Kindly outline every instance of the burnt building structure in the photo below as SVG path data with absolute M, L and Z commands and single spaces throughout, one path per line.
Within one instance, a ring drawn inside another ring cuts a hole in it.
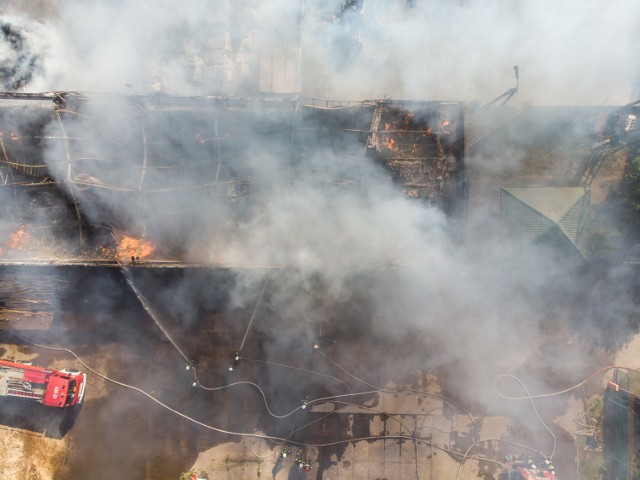
M 0 260 L 5 267 L 54 265 L 69 266 L 228 267 L 223 258 L 210 253 L 234 236 L 248 233 L 278 193 L 293 188 L 320 191 L 329 196 L 349 195 L 364 196 L 386 183 L 420 205 L 440 207 L 450 221 L 449 231 L 453 241 L 462 242 L 465 206 L 464 155 L 464 111 L 462 103 L 388 100 L 350 102 L 268 98 L 244 99 L 216 97 L 120 96 L 56 92 L 39 94 L 5 93 L 0 99 L 0 172 L 3 221 L 0 225 Z

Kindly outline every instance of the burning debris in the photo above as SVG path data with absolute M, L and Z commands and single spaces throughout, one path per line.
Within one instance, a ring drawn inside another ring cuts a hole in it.
M 24 226 L 22 225 L 17 231 L 12 234 L 10 239 L 6 246 L 11 249 L 18 249 L 23 248 L 28 237 Z
M 124 234 L 118 243 L 116 255 L 116 260 L 120 263 L 126 263 L 130 261 L 130 265 L 135 265 L 152 255 L 155 249 L 154 245 L 150 241 L 125 235 Z
M 20 250 L 24 249 L 29 236 L 26 230 L 24 225 L 21 225 L 15 232 L 11 233 L 9 239 L 0 246 L 0 256 L 4 255 L 6 251 L 10 255 L 13 250 Z
M 462 183 L 463 141 L 461 126 L 462 113 L 458 104 L 443 103 L 428 105 L 401 103 L 397 105 L 379 105 L 376 109 L 372 126 L 372 133 L 368 144 L 369 148 L 375 150 L 380 161 L 384 163 L 393 174 L 394 179 L 401 184 L 405 195 L 439 206 L 449 213 L 453 211 L 453 197 L 464 197 L 464 191 L 459 188 Z

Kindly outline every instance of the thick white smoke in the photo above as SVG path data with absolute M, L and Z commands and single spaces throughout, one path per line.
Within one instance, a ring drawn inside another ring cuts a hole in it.
M 258 86 L 261 73 L 260 62 L 273 61 L 274 47 L 291 61 L 286 70 L 292 75 L 298 59 L 302 67 L 302 94 L 324 98 L 397 98 L 455 100 L 487 100 L 515 85 L 512 66 L 519 65 L 522 73 L 519 101 L 540 104 L 623 104 L 638 93 L 638 37 L 636 25 L 640 14 L 640 5 L 632 1 L 611 2 L 600 0 L 557 2 L 551 0 L 508 2 L 419 0 L 415 2 L 371 0 L 355 2 L 358 6 L 341 12 L 343 2 L 287 1 L 159 1 L 150 6 L 140 2 L 121 0 L 116 2 L 97 1 L 57 3 L 55 14 L 47 10 L 37 23 L 24 21 L 35 54 L 40 56 L 43 69 L 26 88 L 30 90 L 69 90 L 122 92 L 132 88 L 139 93 L 159 91 L 183 95 L 203 93 L 232 94 Z M 302 59 L 294 53 L 302 37 Z
M 152 93 L 193 94 L 256 94 L 265 47 L 295 51 L 301 38 L 302 54 L 298 64 L 302 69 L 302 93 L 330 98 L 400 97 L 424 99 L 489 99 L 514 85 L 512 65 L 519 64 L 522 77 L 519 100 L 543 103 L 606 103 L 627 101 L 635 74 L 633 22 L 640 8 L 632 2 L 532 2 L 415 2 L 415 9 L 403 2 L 368 1 L 341 12 L 341 2 L 225 1 L 154 2 L 153 6 L 124 1 L 72 1 L 57 5 L 56 12 L 39 18 L 11 17 L 11 23 L 20 24 L 40 67 L 25 89 Z M 495 316 L 482 274 L 459 279 L 474 267 L 448 244 L 445 219 L 439 211 L 411 203 L 390 186 L 383 170 L 370 164 L 358 167 L 362 176 L 374 178 L 358 190 L 336 189 L 332 182 L 291 180 L 291 165 L 263 143 L 264 136 L 245 132 L 247 144 L 242 154 L 246 170 L 270 185 L 257 195 L 259 210 L 247 221 L 236 222 L 221 205 L 206 206 L 201 198 L 179 193 L 172 205 L 161 202 L 143 206 L 152 223 L 155 209 L 159 219 L 149 230 L 160 236 L 173 236 L 188 224 L 197 232 L 184 245 L 188 257 L 223 263 L 293 267 L 322 274 L 332 302 L 350 297 L 350 283 L 359 273 L 394 263 L 416 267 L 395 283 L 382 280 L 374 285 L 374 315 L 381 326 L 393 321 L 399 297 L 407 300 L 403 322 L 420 323 L 421 316 L 429 316 L 432 325 L 442 323 L 453 305 L 467 304 L 492 326 Z M 141 154 L 116 140 L 140 125 L 121 111 L 122 105 L 106 101 L 99 112 L 89 112 L 95 137 L 87 139 L 84 121 L 66 121 L 70 135 L 83 136 L 83 156 L 100 159 L 85 172 L 90 179 L 135 188 L 139 172 L 121 164 L 99 171 L 105 161 L 120 161 Z M 351 179 L 343 159 L 334 152 L 320 150 L 305 161 L 305 168 L 323 178 Z M 140 213 L 141 204 L 108 191 L 98 201 L 107 211 L 134 222 Z M 163 220 L 169 207 L 203 205 L 177 224 Z M 189 166 L 191 147 L 176 135 L 169 152 Z M 86 216 L 99 223 L 101 212 L 92 210 L 96 199 L 77 191 Z M 64 147 L 59 142 L 48 153 L 49 163 L 63 165 Z M 283 295 L 282 305 L 303 301 L 294 293 Z M 445 341 L 464 342 L 465 337 L 445 336 Z M 527 311 L 526 298 L 513 308 Z M 163 131 L 182 127 L 168 122 Z M 464 345 L 456 345 L 450 353 L 464 350 Z M 498 288 L 500 298 L 511 297 Z M 415 296 L 408 285 L 418 285 Z
M 379 96 L 385 94 L 395 97 L 478 100 L 485 100 L 515 85 L 512 66 L 519 65 L 521 71 L 520 102 L 555 105 L 578 104 L 625 104 L 637 90 L 638 69 L 634 58 L 638 52 L 638 35 L 634 26 L 640 16 L 640 7 L 632 1 L 614 2 L 593 0 L 585 2 L 526 1 L 522 2 L 490 2 L 480 1 L 456 2 L 418 1 L 414 9 L 403 8 L 404 2 L 366 2 L 362 21 L 363 51 L 352 68 L 341 72 L 333 70 L 330 54 L 323 58 L 322 64 L 327 72 L 325 79 L 330 86 L 326 93 L 346 82 L 345 93 Z M 318 37 L 313 44 L 322 45 Z

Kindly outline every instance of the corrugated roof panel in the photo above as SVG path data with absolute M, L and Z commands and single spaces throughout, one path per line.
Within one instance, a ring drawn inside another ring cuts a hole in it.
M 517 198 L 507 192 L 501 191 L 501 233 L 503 252 L 504 258 L 516 256 L 528 245 L 532 244 L 535 240 L 546 233 L 557 224 L 555 223 L 523 203 Z
M 583 255 L 586 255 L 586 246 L 590 223 L 590 192 L 586 191 L 584 196 L 570 208 L 558 224 L 562 230 Z
M 569 209 L 584 195 L 585 191 L 584 187 L 516 187 L 503 189 L 518 199 L 543 215 L 557 223 L 559 222 Z
M 543 256 L 550 259 L 554 262 L 573 263 L 584 259 L 586 252 L 586 242 L 588 237 L 590 192 L 582 187 L 525 187 L 521 188 L 501 188 L 501 238 L 503 259 L 508 262 L 523 263 L 530 263 Z

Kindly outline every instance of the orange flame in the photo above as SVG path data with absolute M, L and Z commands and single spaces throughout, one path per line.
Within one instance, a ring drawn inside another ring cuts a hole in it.
M 20 226 L 20 227 L 16 232 L 12 233 L 9 240 L 6 244 L 6 247 L 12 249 L 22 249 L 25 245 L 28 238 L 28 234 L 24 226 Z
M 384 130 L 386 131 L 390 129 L 390 123 L 385 123 L 384 126 Z
M 6 250 L 24 249 L 29 237 L 29 235 L 24 225 L 22 225 L 15 232 L 10 235 L 9 239 L 2 244 L 0 244 L 0 256 L 5 254 Z
M 396 142 L 395 141 L 393 138 L 389 138 L 387 141 L 387 146 L 388 150 L 393 150 Z
M 133 257 L 138 259 L 147 257 L 152 254 L 156 247 L 151 242 L 133 237 L 124 236 L 119 243 L 116 254 L 116 258 L 121 261 L 126 261 Z

